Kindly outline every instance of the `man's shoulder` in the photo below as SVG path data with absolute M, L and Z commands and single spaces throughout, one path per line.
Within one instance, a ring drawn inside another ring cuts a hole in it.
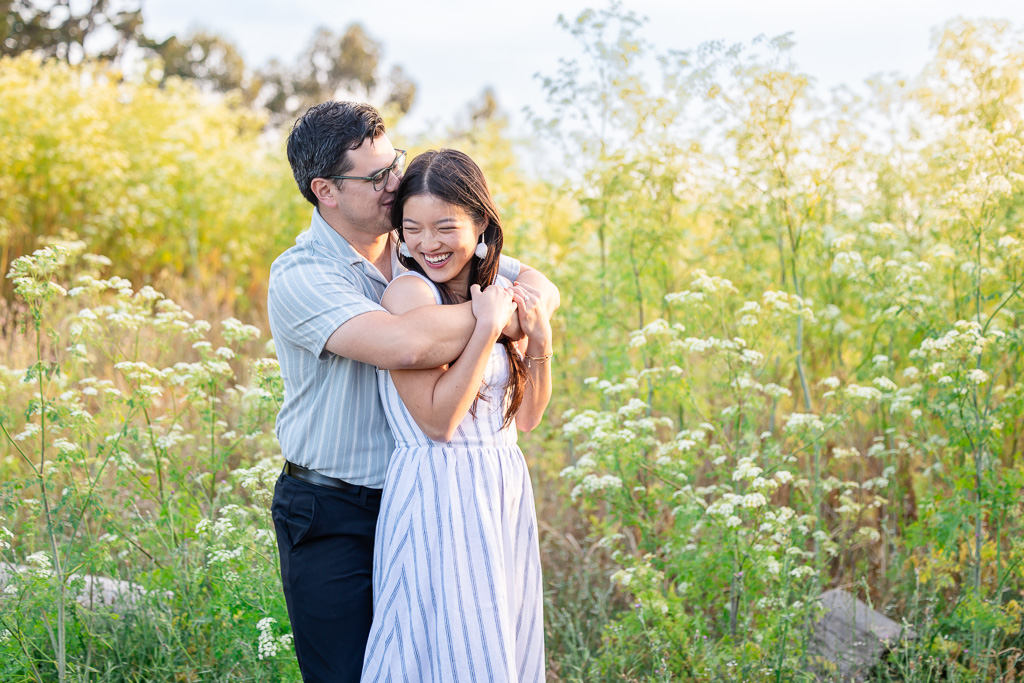
M 346 263 L 326 254 L 316 246 L 315 242 L 308 240 L 300 240 L 280 254 L 273 262 L 270 269 L 269 284 L 271 288 L 286 283 L 315 279 L 319 276 L 328 275 L 332 278 L 340 278 L 349 279 L 349 270 Z

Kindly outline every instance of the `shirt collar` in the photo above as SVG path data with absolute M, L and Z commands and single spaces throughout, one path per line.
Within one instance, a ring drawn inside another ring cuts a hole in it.
M 307 238 L 330 256 L 351 264 L 355 265 L 365 260 L 344 237 L 334 230 L 321 215 L 318 209 L 314 208 L 308 233 Z
M 387 281 L 376 267 L 355 250 L 350 243 L 335 230 L 321 215 L 318 208 L 314 208 L 309 231 L 299 238 L 309 240 L 322 249 L 331 257 L 336 258 L 359 268 L 369 276 L 387 285 Z M 392 279 L 406 270 L 399 262 L 397 249 L 398 245 L 397 231 L 392 231 L 389 236 L 389 248 L 391 256 Z

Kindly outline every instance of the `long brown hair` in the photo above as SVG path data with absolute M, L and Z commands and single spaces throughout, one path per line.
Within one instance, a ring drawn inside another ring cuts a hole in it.
M 503 244 L 503 234 L 499 214 L 481 169 L 468 155 L 453 149 L 430 150 L 417 156 L 408 167 L 395 194 L 391 215 L 392 225 L 399 231 L 399 239 L 404 242 L 403 222 L 405 201 L 412 196 L 430 195 L 466 212 L 476 226 L 484 225 L 483 238 L 489 249 L 484 260 L 472 256 L 470 264 L 469 285 L 476 284 L 483 288 L 494 284 L 498 273 L 500 255 Z M 502 427 L 509 427 L 521 405 L 528 376 L 527 368 L 513 342 L 503 335 L 498 341 L 506 348 L 509 365 L 509 381 L 504 392 L 507 406 Z M 460 301 L 445 283 L 436 283 L 444 304 L 454 304 Z M 425 275 L 424 271 L 414 259 L 400 256 L 399 260 L 405 267 Z

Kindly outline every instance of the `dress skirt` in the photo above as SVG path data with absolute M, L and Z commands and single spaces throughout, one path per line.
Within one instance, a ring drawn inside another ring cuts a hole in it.
M 396 450 L 390 463 L 376 536 L 374 572 L 374 621 L 364 660 L 363 681 L 503 682 L 544 680 L 544 659 L 541 573 L 533 492 L 525 460 L 517 445 L 466 450 L 444 446 Z

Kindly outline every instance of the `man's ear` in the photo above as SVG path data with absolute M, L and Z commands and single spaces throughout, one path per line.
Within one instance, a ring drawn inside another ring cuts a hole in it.
M 331 180 L 322 178 L 314 178 L 311 182 L 311 189 L 319 204 L 329 207 L 336 207 L 339 202 L 339 190 Z

